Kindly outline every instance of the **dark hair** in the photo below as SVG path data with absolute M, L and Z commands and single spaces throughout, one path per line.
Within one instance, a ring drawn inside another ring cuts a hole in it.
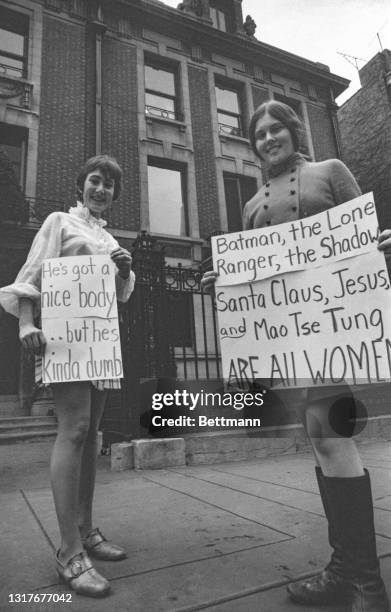
M 261 159 L 262 159 L 256 148 L 255 130 L 257 121 L 267 113 L 282 123 L 290 132 L 295 152 L 299 150 L 301 136 L 303 132 L 303 126 L 301 121 L 295 111 L 288 105 L 282 102 L 275 100 L 269 100 L 258 107 L 252 116 L 249 126 L 249 137 L 252 148 L 255 154 Z
M 105 177 L 108 177 L 114 180 L 114 189 L 113 200 L 117 200 L 121 192 L 122 184 L 122 170 L 115 158 L 105 154 L 101 154 L 90 158 L 87 160 L 77 176 L 76 183 L 78 190 L 78 196 L 83 193 L 84 185 L 87 175 L 97 169 L 99 169 Z

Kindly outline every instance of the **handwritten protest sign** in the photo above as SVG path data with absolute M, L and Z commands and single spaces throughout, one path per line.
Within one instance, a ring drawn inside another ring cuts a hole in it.
M 253 238 L 254 231 L 237 233 L 213 238 L 213 256 L 216 270 L 221 252 L 221 245 L 238 242 L 243 245 L 242 250 L 226 252 L 227 274 L 220 274 L 216 289 L 216 298 L 224 377 L 229 380 L 253 380 L 259 378 L 269 380 L 271 385 L 289 387 L 336 384 L 346 382 L 358 384 L 382 382 L 391 379 L 391 291 L 384 255 L 377 250 L 377 220 L 371 193 L 347 203 L 302 221 L 275 226 L 280 239 L 273 247 L 271 241 L 263 248 L 245 247 L 247 238 Z M 239 273 L 238 262 L 248 259 L 251 250 L 251 258 L 265 256 L 273 265 Z M 274 229 L 261 231 L 268 238 Z M 285 273 L 276 274 L 277 268 Z
M 123 377 L 115 283 L 115 266 L 108 255 L 89 255 L 44 260 L 42 267 L 41 305 L 42 311 L 42 329 L 47 341 L 43 362 L 43 383 L 49 383 L 114 378 Z

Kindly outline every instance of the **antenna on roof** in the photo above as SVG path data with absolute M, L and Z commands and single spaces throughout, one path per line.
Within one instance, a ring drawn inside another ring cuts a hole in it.
M 358 72 L 359 70 L 359 68 L 358 61 L 367 62 L 364 59 L 341 52 L 336 52 L 339 54 L 343 56 L 349 63 L 355 67 Z

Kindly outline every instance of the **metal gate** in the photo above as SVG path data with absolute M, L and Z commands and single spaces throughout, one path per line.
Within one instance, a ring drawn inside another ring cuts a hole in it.
M 181 267 L 170 267 L 165 264 L 164 250 L 147 233 L 142 233 L 136 240 L 132 254 L 136 281 L 135 289 L 128 303 L 119 307 L 124 375 L 121 391 L 111 391 L 102 425 L 106 444 L 114 441 L 148 436 L 147 415 L 148 408 L 143 401 L 143 384 L 168 388 L 184 380 L 215 379 L 221 378 L 221 367 L 216 314 L 212 296 L 201 291 L 200 283 L 202 275 L 200 270 Z

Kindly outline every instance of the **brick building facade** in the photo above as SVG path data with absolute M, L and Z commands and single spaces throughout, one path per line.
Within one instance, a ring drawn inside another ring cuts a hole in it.
M 361 87 L 338 111 L 338 115 L 340 126 L 343 159 L 357 179 L 364 193 L 373 191 L 379 218 L 381 228 L 391 227 L 391 50 L 385 50 L 375 55 L 359 72 Z
M 273 97 L 291 104 L 302 117 L 306 133 L 305 151 L 315 160 L 340 156 L 335 99 L 348 85 L 346 80 L 331 73 L 327 66 L 294 55 L 256 40 L 250 19 L 244 23 L 241 0 L 217 0 L 185 1 L 175 10 L 156 0 L 0 0 L 0 67 L 0 147 L 11 160 L 28 205 L 18 223 L 2 214 L 0 249 L 0 287 L 12 281 L 43 218 L 52 210 L 65 210 L 74 202 L 76 173 L 86 158 L 100 151 L 116 156 L 124 171 L 124 189 L 109 218 L 109 230 L 129 249 L 140 230 L 146 230 L 165 245 L 168 262 L 196 268 L 203 258 L 208 237 L 214 232 L 240 230 L 241 207 L 262 182 L 261 167 L 248 142 L 247 125 L 252 112 L 261 102 Z M 18 369 L 19 357 L 16 340 L 10 342 L 16 326 L 4 315 L 0 367 L 0 393 L 23 397 L 29 395 Z

